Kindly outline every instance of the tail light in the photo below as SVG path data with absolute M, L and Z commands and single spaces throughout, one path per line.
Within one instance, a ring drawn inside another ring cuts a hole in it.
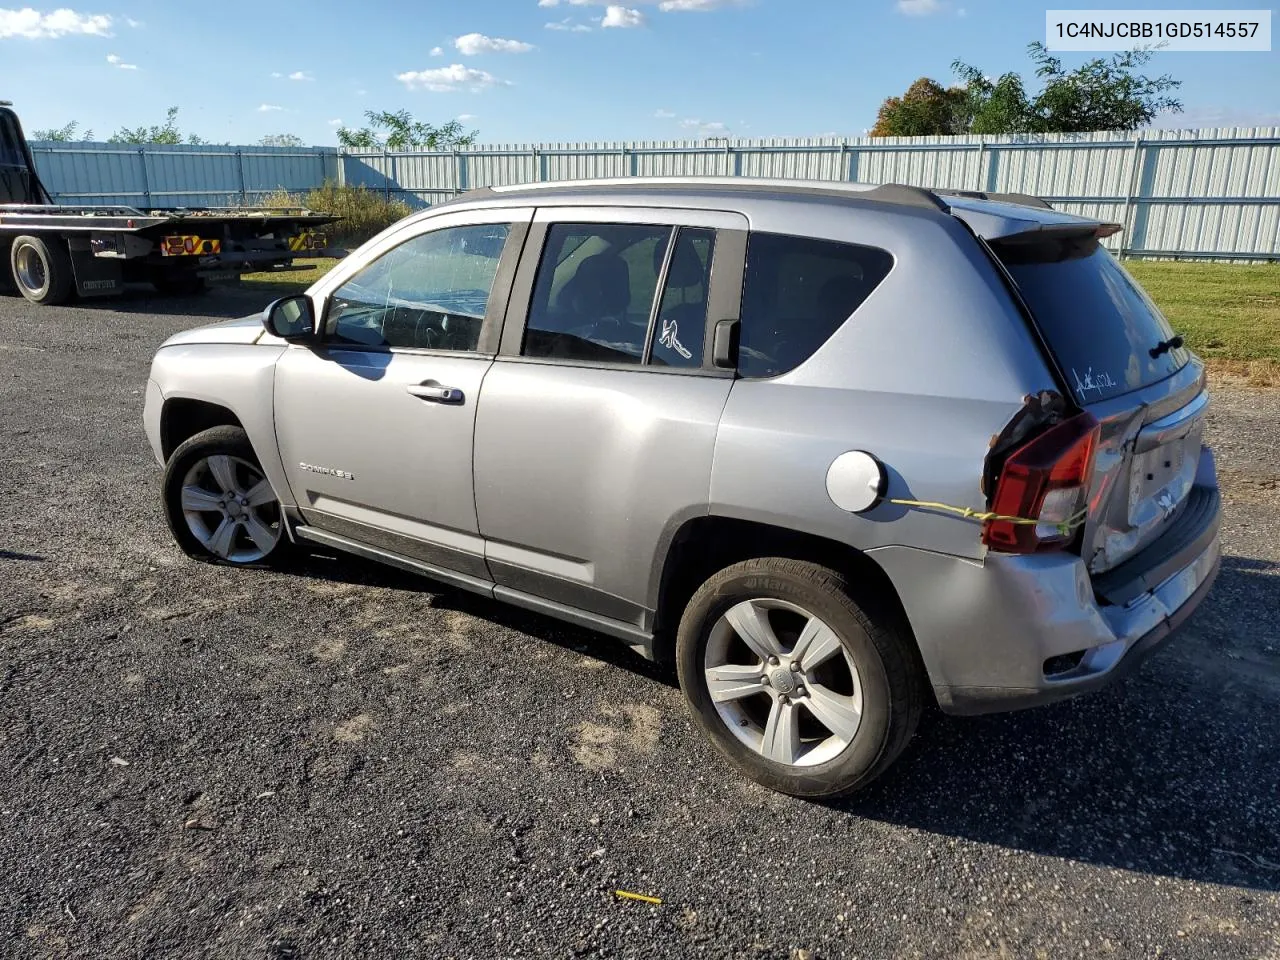
M 1009 454 L 1001 470 L 996 486 L 991 511 L 1002 516 L 1035 519 L 1036 523 L 1016 523 L 1006 520 L 988 520 L 984 527 L 983 542 L 993 550 L 1015 553 L 1032 553 L 1064 548 L 1074 539 L 1075 530 L 1064 533 L 1061 526 L 1086 508 L 1095 455 L 1100 435 L 1100 425 L 1092 415 L 1086 412 L 1060 422 Z

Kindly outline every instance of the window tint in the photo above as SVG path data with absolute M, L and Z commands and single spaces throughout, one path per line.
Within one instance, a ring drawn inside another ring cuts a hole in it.
M 1050 243 L 992 245 L 1011 274 L 1045 339 L 1081 403 L 1091 403 L 1145 386 L 1173 374 L 1188 361 L 1186 349 L 1173 349 L 1152 357 L 1150 351 L 1174 335 L 1161 313 L 1116 260 L 1091 237 Z
M 782 374 L 806 360 L 842 325 L 890 271 L 893 257 L 885 251 L 858 245 L 773 234 L 753 233 L 749 240 L 741 315 L 739 369 L 747 377 L 767 377 Z
M 614 363 L 641 363 L 659 275 L 673 228 L 663 226 L 598 224 L 557 224 L 550 226 L 534 289 L 522 351 L 527 356 Z
M 415 237 L 392 249 L 351 278 L 333 294 L 327 320 L 329 337 L 339 343 L 369 346 L 468 351 L 476 349 L 498 265 L 511 226 L 506 224 L 444 228 Z
M 703 358 L 703 346 L 707 317 L 707 301 L 715 236 L 715 231 L 706 229 L 681 228 L 667 268 L 666 282 L 650 348 L 650 362 L 655 365 L 682 367 L 701 367 Z

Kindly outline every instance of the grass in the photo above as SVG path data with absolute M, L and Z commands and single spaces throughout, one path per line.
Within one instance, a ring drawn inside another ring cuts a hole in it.
M 1124 264 L 1160 307 L 1176 331 L 1184 335 L 1190 347 L 1207 362 L 1212 372 L 1260 386 L 1280 386 L 1280 264 L 1250 265 L 1176 261 L 1127 260 Z M 261 273 L 245 275 L 244 281 L 281 296 L 302 291 L 331 268 L 337 260 L 299 260 L 308 270 L 290 273 Z
M 251 289 L 283 296 L 303 292 L 313 283 L 335 266 L 339 261 L 335 259 L 296 259 L 293 266 L 306 268 L 284 272 L 268 271 L 244 274 L 240 281 Z
M 363 187 L 341 186 L 331 182 L 327 182 L 322 186 L 300 194 L 277 191 L 262 198 L 260 202 L 265 206 L 301 206 L 320 213 L 332 214 L 342 218 L 330 226 L 318 228 L 328 235 L 332 243 L 349 248 L 354 248 L 412 212 L 411 208 L 402 200 L 392 199 L 380 192 Z
M 1244 379 L 1259 386 L 1280 386 L 1280 264 L 1249 265 L 1194 262 L 1127 260 L 1125 266 L 1159 306 L 1175 330 L 1184 335 L 1190 348 L 1205 360 L 1213 373 Z

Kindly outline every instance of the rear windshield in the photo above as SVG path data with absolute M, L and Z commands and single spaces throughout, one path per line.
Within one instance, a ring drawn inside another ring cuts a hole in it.
M 1159 350 L 1154 358 L 1151 353 L 1175 334 L 1159 310 L 1113 256 L 1091 237 L 1032 244 L 997 244 L 992 247 L 1011 274 L 1044 337 L 1066 376 L 1080 403 L 1089 404 L 1149 385 L 1173 374 L 1189 361 L 1186 349 Z

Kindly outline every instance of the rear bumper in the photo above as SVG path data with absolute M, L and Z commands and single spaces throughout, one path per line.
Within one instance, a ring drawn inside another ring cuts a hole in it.
M 991 553 L 982 564 L 906 548 L 887 548 L 873 553 L 897 586 L 942 710 L 955 714 L 980 714 L 1036 706 L 1098 689 L 1127 672 L 1164 643 L 1201 602 L 1215 580 L 1220 563 L 1219 503 L 1215 490 L 1189 528 L 1169 531 L 1176 541 L 1150 556 L 1151 564 L 1107 585 L 1111 598 L 1124 597 L 1123 602 L 1107 602 L 1078 556 L 1062 555 L 1016 556 Z

